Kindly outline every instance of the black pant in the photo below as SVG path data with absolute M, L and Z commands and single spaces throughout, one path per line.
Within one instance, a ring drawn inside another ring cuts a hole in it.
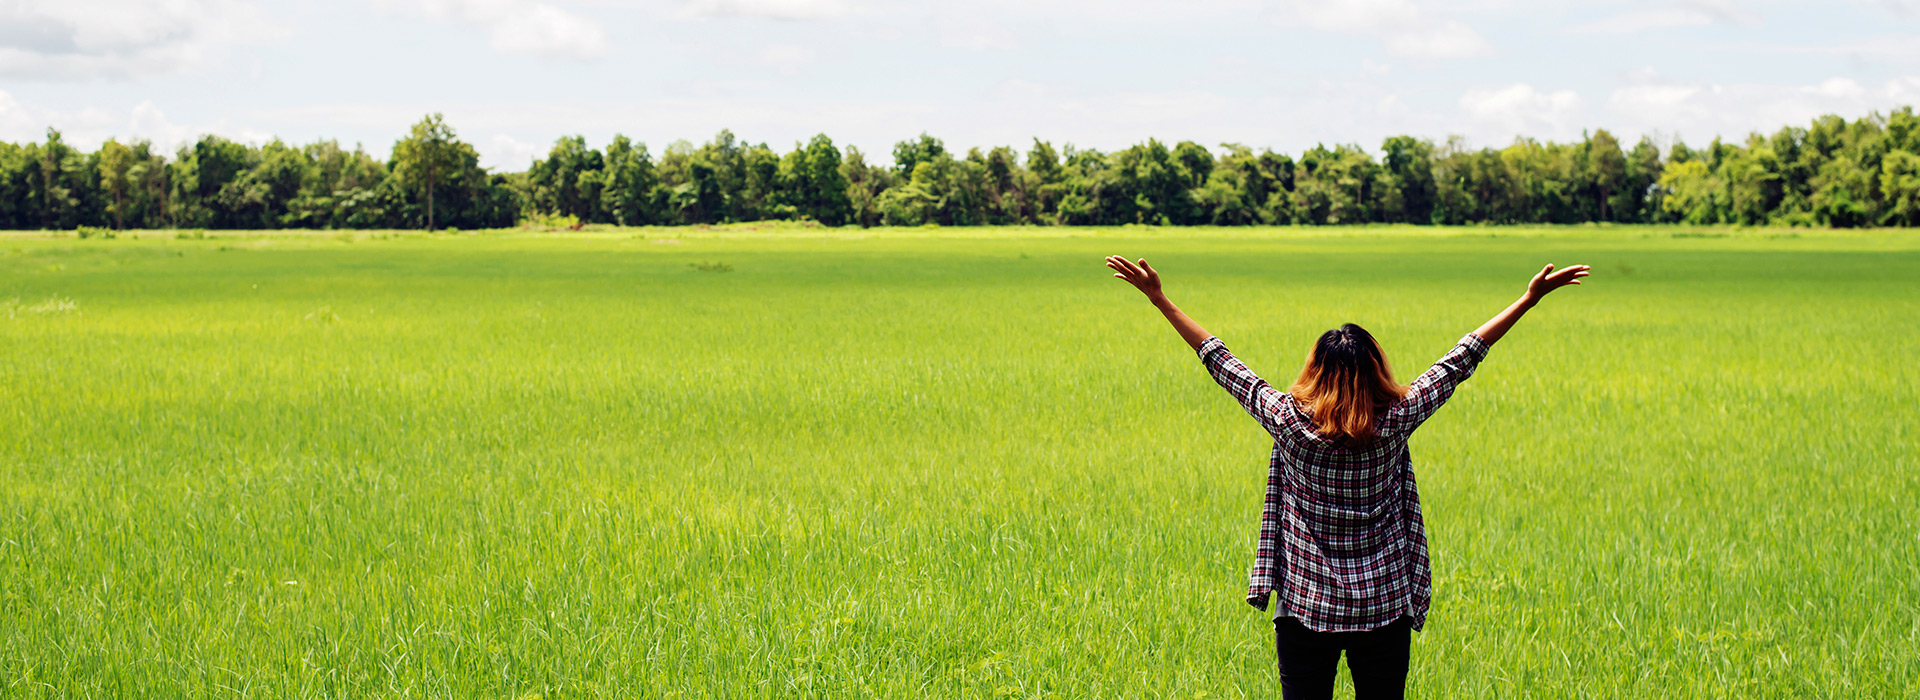
M 1332 698 L 1340 653 L 1345 650 L 1357 700 L 1397 700 L 1403 697 L 1409 662 L 1411 619 L 1403 616 L 1384 626 L 1363 632 L 1319 632 L 1308 629 L 1291 616 L 1276 619 L 1276 647 L 1284 700 L 1323 700 Z

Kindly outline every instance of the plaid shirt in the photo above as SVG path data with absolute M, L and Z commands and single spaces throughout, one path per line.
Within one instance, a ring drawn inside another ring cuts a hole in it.
M 1432 591 L 1429 555 L 1407 441 L 1410 435 L 1451 396 L 1456 386 L 1471 375 L 1489 348 L 1479 337 L 1469 335 L 1411 384 L 1406 397 L 1390 406 L 1376 425 L 1377 437 L 1361 450 L 1318 435 L 1310 418 L 1289 395 L 1271 387 L 1232 355 L 1218 338 L 1209 338 L 1196 350 L 1210 373 L 1275 438 L 1247 602 L 1264 611 L 1271 595 L 1279 598 L 1274 617 L 1293 616 L 1310 629 L 1321 631 L 1364 631 L 1386 624 L 1402 615 L 1411 616 L 1414 630 L 1423 627 Z

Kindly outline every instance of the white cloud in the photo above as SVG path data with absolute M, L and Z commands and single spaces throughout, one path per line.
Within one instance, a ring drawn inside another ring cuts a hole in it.
M 1743 26 L 1756 26 L 1762 23 L 1761 15 L 1740 6 L 1731 0 L 1690 0 L 1676 3 L 1663 3 L 1657 8 L 1632 11 L 1573 26 L 1567 31 L 1580 34 L 1632 34 L 1673 28 L 1718 25 Z
M 1459 100 L 1460 107 L 1469 119 L 1492 132 L 1511 136 L 1528 136 L 1560 140 L 1579 136 L 1577 121 L 1582 102 L 1577 93 L 1571 90 L 1543 92 L 1524 82 L 1497 88 L 1476 88 L 1465 93 Z
M 1382 41 L 1390 53 L 1397 56 L 1435 58 L 1454 58 L 1487 54 L 1492 48 L 1479 33 L 1463 22 L 1449 18 L 1430 16 L 1411 0 L 1287 0 L 1278 8 L 1278 22 L 1284 26 L 1305 26 L 1316 30 L 1374 37 Z
M 29 2 L 22 0 L 0 0 L 0 76 L 40 80 L 114 79 L 168 73 L 212 62 L 230 45 L 263 41 L 283 34 L 252 3 L 241 0 L 172 0 L 165 2 L 134 0 L 64 0 L 57 2 Z
M 1849 78 L 1839 77 L 1833 77 L 1809 88 L 1808 92 L 1819 97 L 1841 99 L 1856 99 L 1866 94 L 1866 90 L 1855 81 Z
M 781 20 L 812 20 L 839 17 L 847 14 L 851 8 L 845 0 L 687 0 L 679 13 L 684 17 L 750 17 Z
M 91 107 L 69 112 L 49 109 L 21 101 L 4 91 L 0 91 L 0 142 L 43 142 L 48 128 L 60 129 L 64 141 L 83 150 L 92 150 L 110 138 L 125 142 L 144 139 L 152 142 L 157 150 L 170 153 L 181 146 L 190 144 L 204 134 L 215 133 L 247 143 L 264 143 L 272 138 L 271 134 L 255 129 L 231 126 L 223 122 L 211 125 L 184 125 L 173 122 L 152 101 L 144 101 L 125 113 Z
M 1631 12 L 1575 26 L 1568 31 L 1583 34 L 1630 34 L 1669 28 L 1710 25 L 1715 23 L 1715 17 L 1705 12 L 1693 9 L 1657 9 Z
M 521 141 L 505 134 L 495 134 L 488 145 L 477 149 L 481 151 L 481 166 L 505 172 L 516 172 L 526 170 L 535 159 L 541 157 L 547 149 L 537 144 Z
M 1482 37 L 1466 24 L 1453 20 L 1443 20 L 1431 23 L 1424 29 L 1413 31 L 1400 31 L 1389 34 L 1385 40 L 1390 53 L 1401 56 L 1442 58 L 1465 57 L 1486 54 L 1491 48 Z
M 1755 26 L 1761 24 L 1762 18 L 1758 13 L 1744 8 L 1739 0 L 1686 0 L 1680 3 L 1711 15 L 1717 23 L 1730 25 Z
M 1016 44 L 1013 33 L 1006 23 L 996 21 L 980 13 L 961 11 L 937 13 L 935 20 L 941 45 L 949 47 L 977 50 L 1012 50 Z
M 402 0 L 432 17 L 452 19 L 480 26 L 488 31 L 492 48 L 498 51 L 583 60 L 598 59 L 607 49 L 607 33 L 598 22 L 546 3 L 529 0 Z M 380 0 L 381 4 L 390 4 L 395 0 Z
M 1723 45 L 1714 48 L 1722 50 L 1736 50 L 1767 54 L 1793 54 L 1844 57 L 1856 63 L 1882 63 L 1904 65 L 1920 64 L 1920 42 L 1911 36 L 1899 35 L 1885 35 L 1872 37 L 1863 37 L 1839 43 L 1820 45 L 1786 45 L 1779 43 Z
M 1873 112 L 1884 112 L 1920 98 L 1920 76 L 1905 76 L 1871 87 L 1845 77 L 1835 77 L 1811 84 L 1691 84 L 1674 81 L 1652 82 L 1616 88 L 1607 104 L 1608 119 L 1626 132 L 1648 133 L 1656 130 L 1672 132 L 1699 143 L 1717 136 L 1736 141 L 1753 132 L 1770 133 L 1784 126 L 1804 126 L 1821 115 L 1837 114 L 1853 120 Z
M 812 48 L 789 44 L 775 44 L 764 47 L 759 54 L 760 62 L 773 67 L 783 75 L 797 75 L 803 66 L 815 59 L 816 53 Z

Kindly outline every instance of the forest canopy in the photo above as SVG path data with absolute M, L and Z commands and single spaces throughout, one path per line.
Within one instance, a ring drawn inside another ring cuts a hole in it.
M 929 134 L 897 143 L 885 162 L 821 134 L 782 153 L 723 131 L 701 146 L 678 140 L 658 152 L 618 134 L 601 150 L 577 136 L 562 137 L 524 173 L 497 173 L 480 167 L 478 153 L 436 114 L 423 119 L 381 160 L 329 140 L 295 147 L 276 140 L 256 146 L 209 135 L 168 155 L 145 141 L 108 141 L 91 153 L 79 151 L 50 128 L 43 143 L 0 143 L 0 229 L 73 229 L 77 227 L 267 229 L 500 228 L 534 217 L 572 217 L 582 223 L 681 225 L 777 220 L 812 221 L 824 225 L 1162 225 L 1497 224 L 1606 222 L 1823 226 L 1920 225 L 1920 123 L 1910 106 L 1853 120 L 1831 115 L 1735 143 L 1717 139 L 1699 148 L 1643 138 L 1629 147 L 1602 129 L 1569 144 L 1519 138 L 1507 146 L 1473 148 L 1457 137 L 1441 142 L 1406 135 L 1385 138 L 1375 155 L 1356 144 L 1315 147 L 1295 156 L 1238 144 L 1148 141 L 1110 152 L 1044 142 L 955 152 Z

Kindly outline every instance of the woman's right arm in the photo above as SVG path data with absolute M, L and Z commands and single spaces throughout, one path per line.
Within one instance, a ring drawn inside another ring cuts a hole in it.
M 1106 258 L 1106 265 L 1115 271 L 1114 276 L 1132 285 L 1145 295 L 1189 345 L 1197 350 L 1211 335 L 1170 301 L 1163 292 L 1159 275 L 1143 257 L 1135 263 L 1121 256 L 1110 256 Z
M 1271 433 L 1279 436 L 1281 429 L 1281 393 L 1259 377 L 1229 352 L 1218 338 L 1214 337 L 1171 302 L 1163 292 L 1158 273 L 1142 258 L 1135 262 L 1120 256 L 1111 256 L 1106 259 L 1107 266 L 1115 270 L 1114 276 L 1133 285 L 1146 296 L 1189 345 L 1195 349 L 1210 375 L 1240 403 L 1246 411 Z

